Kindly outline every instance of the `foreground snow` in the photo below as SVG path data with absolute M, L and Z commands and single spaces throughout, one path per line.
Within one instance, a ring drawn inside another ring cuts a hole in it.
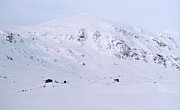
M 67 87 L 61 86 L 63 87 L 53 88 L 47 88 L 24 93 L 2 94 L 4 95 L 0 97 L 2 101 L 1 102 L 1 109 L 6 110 L 40 110 L 40 109 L 47 110 L 51 109 L 72 110 L 110 110 L 120 109 L 129 110 L 179 110 L 179 94 L 165 93 L 122 93 L 120 89 L 116 86 L 110 87 L 99 86 L 93 87 L 82 86 L 78 87 L 69 85 Z

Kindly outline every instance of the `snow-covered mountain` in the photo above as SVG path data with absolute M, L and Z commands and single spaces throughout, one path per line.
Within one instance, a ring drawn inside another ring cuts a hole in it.
M 179 75 L 180 67 L 180 42 L 179 33 L 171 33 L 149 32 L 133 26 L 121 24 L 101 19 L 91 16 L 76 16 L 72 17 L 66 17 L 54 20 L 34 26 L 24 27 L 8 30 L 0 31 L 0 85 L 2 90 L 6 90 L 0 92 L 2 99 L 8 99 L 4 101 L 9 101 L 7 96 L 13 96 L 24 92 L 41 94 L 43 88 L 47 88 L 57 90 L 64 88 L 63 84 L 67 82 L 67 86 L 72 89 L 74 87 L 80 88 L 85 87 L 88 92 L 87 86 L 94 89 L 101 88 L 104 92 L 104 86 L 110 87 L 113 91 L 116 90 L 127 93 L 134 93 L 138 92 L 149 93 L 179 93 L 179 84 L 180 73 Z M 51 78 L 53 82 L 49 84 L 44 83 L 44 80 Z M 12 110 L 12 106 L 8 107 L 2 106 Z M 77 109 L 80 106 L 76 106 Z M 96 109 L 101 109 L 97 107 Z
M 34 45 L 39 44 L 35 46 L 38 51 L 46 50 L 49 49 L 55 51 L 61 51 L 57 49 L 61 49 L 63 46 L 56 47 L 56 50 L 54 45 L 49 46 L 50 43 L 54 43 L 59 44 L 64 41 L 75 44 L 83 46 L 87 46 L 93 49 L 102 54 L 109 56 L 114 57 L 121 60 L 123 59 L 136 60 L 140 60 L 148 63 L 149 62 L 157 63 L 166 68 L 172 68 L 180 70 L 179 45 L 180 45 L 179 38 L 179 33 L 154 33 L 146 32 L 141 29 L 135 27 L 129 26 L 124 26 L 107 22 L 102 20 L 100 20 L 94 17 L 81 16 L 77 16 L 72 18 L 65 18 L 52 21 L 37 26 L 31 27 L 29 29 L 25 28 L 22 32 L 16 31 L 11 31 L 13 32 L 7 31 L 1 32 L 1 42 L 5 45 L 9 43 L 15 47 L 19 45 L 24 45 L 23 47 L 29 44 Z M 34 50 L 34 49 L 28 47 L 26 50 L 28 53 L 30 49 Z M 20 47 L 18 51 L 23 51 Z M 48 51 L 44 53 L 52 53 Z M 39 56 L 39 59 L 44 56 Z M 47 56 L 50 57 L 52 61 L 51 56 Z

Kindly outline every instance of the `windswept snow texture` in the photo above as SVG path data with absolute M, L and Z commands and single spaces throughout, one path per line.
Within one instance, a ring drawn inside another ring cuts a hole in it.
M 148 32 L 142 29 L 128 25 L 124 25 L 116 23 L 90 16 L 76 16 L 68 18 L 62 18 L 34 26 L 25 27 L 9 30 L 0 31 L 0 110 L 48 110 L 52 109 L 65 110 L 180 110 L 180 87 L 179 83 L 180 77 L 180 44 L 179 33 L 167 33 Z

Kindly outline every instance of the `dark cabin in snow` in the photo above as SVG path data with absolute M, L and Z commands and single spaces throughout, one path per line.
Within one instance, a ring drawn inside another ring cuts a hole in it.
M 51 79 L 47 79 L 46 78 L 45 83 L 52 83 L 54 81 Z
M 119 82 L 119 79 L 114 79 L 114 82 Z

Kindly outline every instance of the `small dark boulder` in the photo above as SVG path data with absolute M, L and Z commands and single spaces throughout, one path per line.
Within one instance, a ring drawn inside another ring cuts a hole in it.
M 65 80 L 64 79 L 63 84 L 66 84 L 68 82 Z
M 8 59 L 12 61 L 13 61 L 13 58 L 9 56 L 6 56 L 7 58 Z
M 85 66 L 86 65 L 83 61 L 82 65 Z
M 119 79 L 114 79 L 114 82 L 119 82 Z
M 51 79 L 47 79 L 46 78 L 45 83 L 52 83 L 54 81 Z
M 55 80 L 54 82 L 56 83 L 60 83 L 59 82 Z

